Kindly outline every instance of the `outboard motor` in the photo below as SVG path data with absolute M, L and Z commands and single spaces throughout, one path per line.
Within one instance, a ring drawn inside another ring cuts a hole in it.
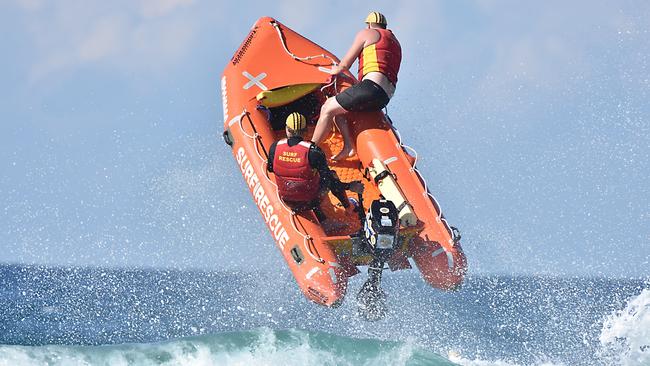
M 363 236 L 363 241 L 369 251 L 373 256 L 373 260 L 368 269 L 369 278 L 364 284 L 357 296 L 359 315 L 366 320 L 375 321 L 382 319 L 386 314 L 385 294 L 380 285 L 384 264 L 399 246 L 399 213 L 393 202 L 383 199 L 373 201 L 364 221 Z

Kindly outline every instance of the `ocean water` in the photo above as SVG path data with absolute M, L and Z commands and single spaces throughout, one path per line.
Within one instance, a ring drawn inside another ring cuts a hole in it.
M 363 277 L 352 279 L 347 301 L 339 309 L 327 309 L 305 301 L 287 269 L 276 273 L 64 268 L 0 265 L 0 365 L 350 365 L 650 365 L 650 283 L 641 279 L 564 278 L 543 277 L 471 276 L 459 291 L 446 293 L 428 287 L 413 270 L 385 275 L 384 287 L 388 294 L 389 313 L 384 320 L 372 324 L 357 318 L 354 296 L 362 284 Z

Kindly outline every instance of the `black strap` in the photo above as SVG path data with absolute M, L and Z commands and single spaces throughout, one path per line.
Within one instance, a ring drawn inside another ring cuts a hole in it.
M 401 212 L 408 204 L 409 203 L 405 200 L 398 206 L 400 207 L 397 207 L 398 212 Z
M 379 184 L 379 182 L 391 174 L 388 170 L 384 170 L 384 171 L 378 174 L 374 177 L 374 180 L 375 184 Z
M 452 226 L 449 228 L 451 229 L 452 239 L 455 244 L 457 244 L 461 239 L 461 234 L 459 230 L 456 227 Z

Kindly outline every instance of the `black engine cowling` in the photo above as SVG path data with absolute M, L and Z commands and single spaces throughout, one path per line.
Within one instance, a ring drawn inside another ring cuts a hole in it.
M 365 240 L 374 255 L 379 259 L 386 260 L 399 245 L 399 214 L 397 209 L 393 202 L 385 199 L 380 199 L 372 202 L 365 219 L 363 232 Z

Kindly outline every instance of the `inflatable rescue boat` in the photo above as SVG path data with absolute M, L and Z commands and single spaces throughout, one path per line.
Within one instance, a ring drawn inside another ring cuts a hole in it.
M 346 211 L 331 193 L 321 201 L 321 208 L 326 216 L 340 222 L 333 228 L 324 228 L 312 211 L 294 212 L 280 199 L 273 174 L 266 170 L 268 148 L 273 142 L 286 137 L 284 127 L 285 117 L 292 112 L 300 112 L 313 122 L 307 135 L 311 136 L 323 101 L 358 81 L 348 72 L 334 77 L 328 73 L 329 68 L 339 61 L 334 55 L 272 18 L 263 17 L 256 22 L 224 70 L 221 80 L 224 126 L 224 139 L 231 148 L 238 167 L 263 219 L 304 295 L 316 303 L 333 307 L 340 305 L 345 296 L 349 278 L 359 272 L 358 266 L 376 266 L 398 270 L 412 268 L 408 258 L 412 258 L 426 282 L 437 289 L 450 290 L 460 285 L 466 272 L 466 259 L 459 243 L 460 233 L 448 224 L 437 202 L 416 167 L 417 156 L 413 150 L 402 144 L 390 118 L 382 112 L 350 113 L 346 116 L 356 140 L 357 156 L 329 164 L 343 182 L 359 180 L 366 186 L 362 198 L 351 192 L 345 192 L 351 197 L 361 201 L 358 216 Z M 395 211 L 397 239 L 378 262 L 379 242 L 370 243 L 357 240 L 373 225 L 362 220 L 375 203 L 381 212 Z M 340 133 L 334 129 L 321 147 L 328 157 L 342 150 L 343 142 Z

